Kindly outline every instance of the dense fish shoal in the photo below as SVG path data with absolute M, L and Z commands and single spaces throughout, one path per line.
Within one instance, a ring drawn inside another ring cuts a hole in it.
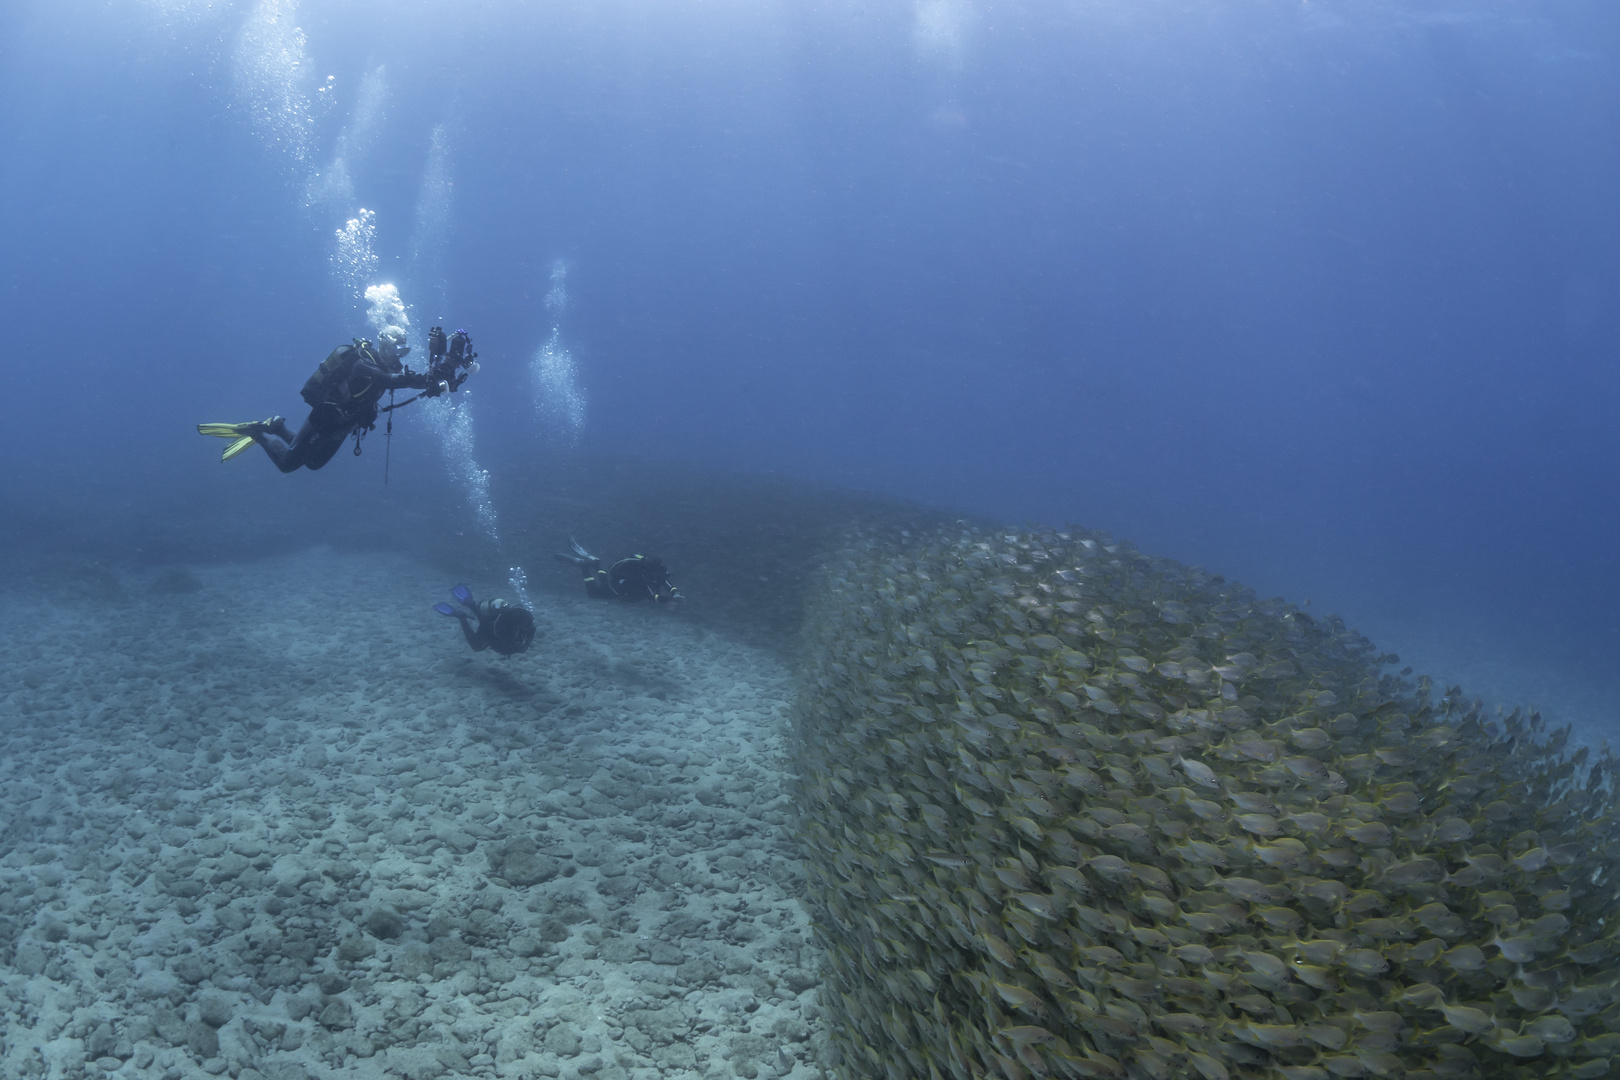
M 1454 687 L 1442 692 L 1335 619 L 1320 620 L 1219 578 L 1084 531 L 1002 532 L 958 527 L 909 535 L 870 530 L 831 562 L 808 623 L 796 741 L 809 905 L 826 952 L 824 996 L 845 1077 L 1172 1077 L 1605 1076 L 1620 1045 L 1620 971 L 1613 913 L 1620 832 L 1613 815 L 1612 756 L 1568 749 L 1568 730 L 1548 731 L 1537 715 L 1488 713 Z

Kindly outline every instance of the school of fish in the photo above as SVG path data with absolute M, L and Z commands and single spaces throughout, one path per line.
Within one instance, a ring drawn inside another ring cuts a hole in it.
M 1620 849 L 1609 752 L 1567 751 L 1568 730 L 1548 731 L 1537 715 L 1487 715 L 1455 689 L 1443 694 L 1335 619 L 1319 619 L 1214 576 L 1081 530 L 992 534 L 960 527 L 920 535 L 860 536 L 828 564 L 809 618 L 795 737 L 807 898 L 826 954 L 823 992 L 845 1079 L 1092 1077 L 1162 1080 L 1530 1077 L 1598 1078 L 1620 1070 L 1620 919 L 1614 919 Z

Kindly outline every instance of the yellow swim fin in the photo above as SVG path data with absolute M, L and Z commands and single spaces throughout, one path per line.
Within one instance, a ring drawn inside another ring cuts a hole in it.
M 208 423 L 196 425 L 198 432 L 203 435 L 235 440 L 222 453 L 221 461 L 227 461 L 241 453 L 254 442 L 254 437 L 269 430 L 282 421 L 280 417 L 273 416 L 263 421 L 236 423 Z
M 227 461 L 236 456 L 254 444 L 253 437 L 243 436 L 232 443 L 224 450 L 221 456 L 221 462 Z
M 274 427 L 282 418 L 278 416 L 273 416 L 265 420 L 239 423 L 207 423 L 197 425 L 199 434 L 216 437 L 237 439 L 245 436 L 249 437 L 266 432 Z
M 241 430 L 246 424 L 211 423 L 197 425 L 198 433 L 209 436 L 234 439 L 242 437 L 245 433 Z

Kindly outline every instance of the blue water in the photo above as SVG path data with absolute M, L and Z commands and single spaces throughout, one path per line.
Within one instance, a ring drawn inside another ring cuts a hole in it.
M 411 311 L 413 341 L 434 321 L 470 328 L 484 362 L 462 416 L 404 416 L 405 461 L 463 489 L 487 473 L 498 518 L 502 473 L 547 452 L 677 462 L 827 481 L 1012 521 L 1074 521 L 1348 616 L 1380 637 L 1472 670 L 1523 670 L 1602 699 L 1620 646 L 1615 410 L 1620 401 L 1619 9 L 1606 0 L 1370 2 L 1363 0 L 778 2 L 449 3 L 16 0 L 0 7 L 0 309 L 6 317 L 3 543 L 20 548 L 110 514 L 194 514 L 204 530 L 219 491 L 376 485 L 377 454 L 282 478 L 256 453 L 223 467 L 194 424 L 296 412 L 298 386 L 333 345 L 372 331 L 356 287 L 392 282 Z M 375 229 L 343 249 L 335 236 L 352 219 Z

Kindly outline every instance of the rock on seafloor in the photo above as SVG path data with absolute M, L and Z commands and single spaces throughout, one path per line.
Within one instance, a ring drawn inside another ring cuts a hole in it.
M 794 898 L 799 877 L 781 782 L 789 677 L 780 659 L 695 627 L 670 612 L 547 597 L 537 608 L 540 635 L 529 655 L 507 659 L 469 653 L 455 625 L 430 611 L 449 583 L 412 561 L 317 552 L 258 564 L 105 573 L 104 589 L 58 588 L 45 581 L 0 596 L 0 1076 L 309 1079 L 321 1077 L 814 1077 L 823 1038 L 807 919 Z

